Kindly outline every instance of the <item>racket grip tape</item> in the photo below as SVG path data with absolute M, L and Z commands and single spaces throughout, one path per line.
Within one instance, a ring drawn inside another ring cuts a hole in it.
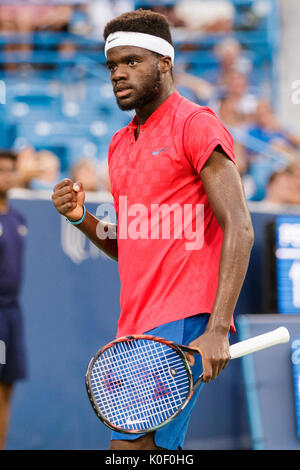
M 289 341 L 290 337 L 289 332 L 286 327 L 280 327 L 276 329 L 267 333 L 262 334 L 240 342 L 230 346 L 230 353 L 231 359 L 238 358 L 248 354 L 268 348 L 281 343 L 285 343 Z

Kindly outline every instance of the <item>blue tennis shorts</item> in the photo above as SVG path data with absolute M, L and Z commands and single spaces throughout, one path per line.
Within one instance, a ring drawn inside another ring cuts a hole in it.
M 2 342 L 1 347 L 5 346 L 5 364 L 0 364 L 0 382 L 13 382 L 20 379 L 24 379 L 27 375 L 26 364 L 26 360 L 24 340 L 23 323 L 22 313 L 17 305 L 9 307 L 0 307 L 0 339 Z
M 172 322 L 162 325 L 145 333 L 167 339 L 179 344 L 187 345 L 201 335 L 205 331 L 210 314 L 202 313 L 185 319 Z M 184 441 L 192 411 L 199 393 L 205 384 L 202 383 L 185 408 L 175 419 L 155 432 L 154 438 L 156 446 L 170 450 L 176 450 L 183 447 Z M 144 435 L 142 434 L 125 434 L 113 431 L 111 436 L 111 440 L 134 440 Z M 200 355 L 195 355 L 195 365 L 191 368 L 194 378 L 195 382 L 203 371 L 201 357 Z

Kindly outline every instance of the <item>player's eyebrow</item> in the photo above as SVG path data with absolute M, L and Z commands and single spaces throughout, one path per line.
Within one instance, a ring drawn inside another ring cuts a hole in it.
M 129 54 L 124 56 L 118 61 L 121 63 L 126 63 L 130 60 L 134 59 L 135 60 L 142 60 L 143 58 L 143 56 L 136 54 Z M 111 65 L 113 65 L 117 62 L 115 61 L 107 60 L 106 62 L 106 66 L 108 67 Z

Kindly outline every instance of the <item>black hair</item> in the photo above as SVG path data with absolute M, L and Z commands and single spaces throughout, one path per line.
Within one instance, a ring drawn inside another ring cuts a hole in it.
M 169 24 L 166 17 L 160 13 L 154 12 L 151 10 L 145 10 L 139 9 L 131 12 L 125 13 L 115 18 L 106 24 L 103 35 L 105 42 L 109 35 L 118 31 L 123 31 L 138 32 L 159 37 L 167 41 L 173 46 L 173 43 Z
M 10 150 L 4 149 L 0 149 L 0 159 L 3 158 L 8 158 L 16 162 L 17 158 L 17 154 L 14 152 Z

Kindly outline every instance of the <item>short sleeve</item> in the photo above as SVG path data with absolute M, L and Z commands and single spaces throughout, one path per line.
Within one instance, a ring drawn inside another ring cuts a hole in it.
M 196 170 L 199 173 L 212 153 L 219 144 L 227 156 L 234 162 L 234 143 L 231 135 L 217 116 L 208 108 L 208 110 L 195 113 L 187 119 L 184 129 L 184 137 L 183 135 L 184 149 L 185 153 L 190 162 Z

